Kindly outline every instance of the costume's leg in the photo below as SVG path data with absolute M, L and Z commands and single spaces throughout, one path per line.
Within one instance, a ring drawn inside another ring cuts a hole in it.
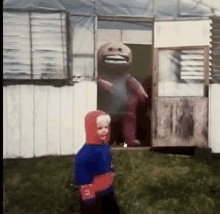
M 133 146 L 138 145 L 140 145 L 140 141 L 136 139 L 136 108 L 138 100 L 135 96 L 131 95 L 129 98 L 128 102 L 127 111 L 128 112 L 125 117 L 124 120 L 123 127 L 124 131 L 123 129 L 125 140 L 125 142 L 129 145 Z
M 135 137 L 136 131 L 136 118 L 134 114 L 130 112 L 125 116 L 123 123 L 124 132 L 125 142 L 128 143 L 126 142 L 131 142 L 136 139 L 136 135 Z

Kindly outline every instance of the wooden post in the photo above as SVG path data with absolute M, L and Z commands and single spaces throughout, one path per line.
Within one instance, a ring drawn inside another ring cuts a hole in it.
M 207 97 L 208 97 L 208 93 L 209 81 L 209 48 L 208 46 L 204 48 L 204 96 Z
M 180 15 L 180 0 L 177 0 L 177 15 L 175 16 L 179 17 Z
M 33 56 L 32 47 L 33 49 L 32 44 L 32 32 L 31 17 L 31 13 L 29 10 L 29 27 L 30 31 L 29 29 L 30 37 L 30 59 L 31 73 L 31 79 L 33 79 Z
M 156 16 L 157 10 L 156 1 L 157 0 L 153 0 L 153 12 L 154 10 L 153 14 L 155 18 Z
M 63 70 L 62 79 L 64 75 L 65 79 L 66 77 L 66 69 L 65 65 L 64 52 L 64 40 L 63 35 L 63 31 L 62 27 L 63 29 L 62 15 L 63 15 L 61 11 L 60 15 L 61 27 L 61 38 L 62 42 L 61 46 L 62 44 L 62 49 L 63 63 Z
M 207 101 L 207 125 L 208 127 L 209 115 L 209 46 L 206 46 L 204 49 L 204 99 L 208 100 Z M 208 133 L 208 137 L 207 141 L 209 138 L 209 131 Z M 209 146 L 209 142 L 208 141 L 207 146 Z M 206 128 L 209 130 L 209 127 Z
M 157 117 L 158 111 L 157 107 L 158 103 L 158 62 L 159 64 L 158 58 L 159 50 L 153 47 L 153 62 L 152 81 L 152 90 L 153 88 L 152 97 L 152 143 L 154 146 L 154 141 L 156 137 L 157 121 Z
M 72 51 L 71 39 L 70 32 L 70 15 L 68 12 L 66 15 L 66 29 L 67 33 L 66 36 L 67 34 L 66 39 L 66 51 L 67 67 L 67 76 L 66 76 L 69 81 L 72 75 L 71 74 L 72 69 L 71 71 L 71 69 Z
M 94 22 L 93 27 L 94 43 L 94 55 L 93 57 L 94 61 L 94 65 L 93 80 L 96 80 L 98 75 L 97 72 L 97 46 L 98 39 L 97 38 L 97 22 L 98 18 L 96 12 L 96 0 L 92 0 L 93 2 L 93 19 L 94 17 L 93 24 Z

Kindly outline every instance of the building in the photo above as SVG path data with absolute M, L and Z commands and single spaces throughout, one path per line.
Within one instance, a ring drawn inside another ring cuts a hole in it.
M 104 0 L 100 1 L 40 0 L 5 0 L 3 6 L 3 158 L 13 158 L 22 157 L 27 158 L 45 155 L 65 155 L 77 153 L 85 141 L 84 122 L 84 117 L 87 112 L 97 109 L 97 86 L 96 81 L 97 73 L 96 50 L 103 42 L 111 40 L 119 40 L 130 46 L 134 54 L 134 67 L 131 71 L 142 83 L 152 96 L 149 102 L 149 111 L 145 113 L 148 125 L 152 127 L 151 134 L 144 137 L 142 141 L 151 146 L 191 146 L 195 145 L 209 147 L 216 153 L 220 153 L 219 135 L 218 130 L 220 126 L 220 114 L 217 107 L 220 102 L 220 97 L 217 93 L 220 89 L 220 46 L 219 42 L 220 32 L 219 8 L 215 10 L 207 4 L 199 4 L 195 2 L 171 0 L 166 2 L 162 1 L 116 1 Z M 140 135 L 146 132 L 146 124 L 139 124 Z

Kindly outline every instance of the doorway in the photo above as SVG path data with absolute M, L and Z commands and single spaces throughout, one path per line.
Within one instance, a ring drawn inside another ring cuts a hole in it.
M 144 103 L 139 102 L 136 109 L 137 120 L 137 129 L 136 136 L 140 141 L 142 146 L 151 146 L 151 117 L 152 95 L 152 45 L 129 44 L 125 44 L 132 50 L 133 56 L 133 62 L 132 66 L 129 71 L 132 75 L 134 77 L 141 83 L 145 90 L 148 95 L 148 100 Z

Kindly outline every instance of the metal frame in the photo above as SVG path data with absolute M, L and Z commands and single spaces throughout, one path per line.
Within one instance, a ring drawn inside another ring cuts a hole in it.
M 26 12 L 33 12 L 48 13 L 61 13 L 63 12 L 68 13 L 67 11 L 63 10 L 52 10 L 46 9 L 48 10 L 44 9 L 46 10 L 40 9 L 5 9 L 4 7 L 3 12 L 17 12 L 21 13 Z
M 96 80 L 98 75 L 97 66 L 97 50 L 98 36 L 98 32 L 97 34 L 98 30 L 98 17 L 96 16 L 93 18 L 95 19 L 94 22 L 94 67 L 93 80 Z
M 135 24 L 148 27 L 152 27 L 153 25 L 153 20 L 155 19 L 148 17 L 132 16 L 110 16 L 98 15 L 98 21 L 111 22 L 122 22 L 126 23 Z
M 33 53 L 32 48 L 33 50 L 32 39 L 32 23 L 31 16 L 31 12 L 29 12 L 29 25 L 30 39 L 30 59 L 31 73 L 31 81 L 33 78 Z

